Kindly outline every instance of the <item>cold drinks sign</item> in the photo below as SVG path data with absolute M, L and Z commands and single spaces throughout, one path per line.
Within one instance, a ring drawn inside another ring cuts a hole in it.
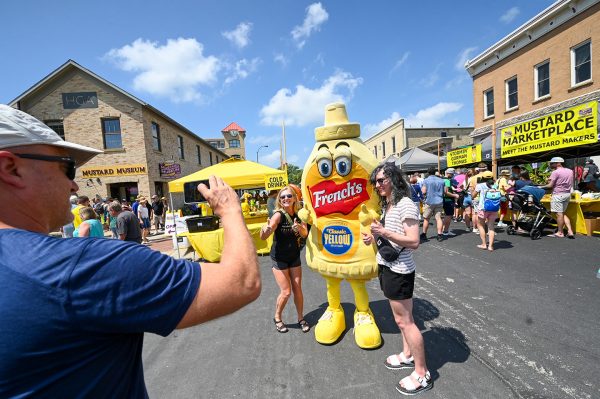
M 286 172 L 281 172 L 283 173 L 271 174 L 265 176 L 265 188 L 267 191 L 274 190 L 278 190 L 288 185 L 288 178 Z

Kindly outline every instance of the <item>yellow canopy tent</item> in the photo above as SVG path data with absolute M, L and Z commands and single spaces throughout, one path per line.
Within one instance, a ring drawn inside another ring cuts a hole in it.
M 230 158 L 222 162 L 168 183 L 170 192 L 183 192 L 184 183 L 207 179 L 212 175 L 220 177 L 229 185 L 235 189 L 264 187 L 266 175 L 283 173 L 282 170 L 271 168 L 258 163 L 245 160 L 239 160 L 234 158 Z

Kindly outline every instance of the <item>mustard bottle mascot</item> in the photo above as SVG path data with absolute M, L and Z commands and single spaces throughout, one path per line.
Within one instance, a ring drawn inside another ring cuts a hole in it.
M 299 213 L 300 219 L 312 225 L 306 244 L 306 260 L 309 267 L 323 276 L 327 283 L 328 307 L 315 328 L 316 341 L 323 344 L 333 344 L 345 330 L 345 318 L 340 295 L 340 282 L 345 279 L 350 283 L 355 296 L 354 333 L 356 342 L 359 347 L 367 349 L 379 347 L 381 343 L 381 336 L 369 306 L 369 300 L 365 283 L 377 276 L 376 249 L 374 245 L 366 246 L 361 239 L 361 231 L 369 232 L 372 219 L 378 216 L 374 209 L 378 209 L 377 197 L 369 181 L 370 172 L 377 166 L 378 162 L 360 139 L 360 124 L 349 123 L 344 103 L 336 103 L 325 106 L 325 126 L 315 128 L 316 143 L 304 167 L 302 178 L 302 188 L 304 207 Z

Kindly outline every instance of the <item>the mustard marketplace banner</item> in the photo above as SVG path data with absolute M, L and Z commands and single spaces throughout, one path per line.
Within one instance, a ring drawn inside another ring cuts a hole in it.
M 265 188 L 267 191 L 274 190 L 278 190 L 288 185 L 288 179 L 287 172 L 281 172 L 283 173 L 270 174 L 265 176 Z
M 454 167 L 474 163 L 481 162 L 482 156 L 482 148 L 481 144 L 480 144 L 469 147 L 465 147 L 450 151 L 447 154 L 447 167 Z
M 594 101 L 551 114 L 542 117 L 501 129 L 501 157 L 505 158 L 545 151 L 594 143 L 598 141 L 597 123 L 598 103 Z

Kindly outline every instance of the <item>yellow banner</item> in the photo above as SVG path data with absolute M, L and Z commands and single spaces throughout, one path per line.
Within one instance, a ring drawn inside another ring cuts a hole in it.
M 594 101 L 554 113 L 502 129 L 500 134 L 501 142 L 501 157 L 505 158 L 545 151 L 594 143 L 598 142 L 597 123 L 598 103 Z
M 481 143 L 470 147 L 461 148 L 447 152 L 447 166 L 452 167 L 470 164 L 473 163 L 481 162 L 482 156 L 482 148 Z
M 83 178 L 102 177 L 127 176 L 132 175 L 148 174 L 147 169 L 145 165 L 141 164 L 136 164 L 132 165 L 101 166 L 83 168 L 80 169 Z
M 278 190 L 288 185 L 288 177 L 286 171 L 281 173 L 271 174 L 265 176 L 265 188 L 267 191 L 274 190 Z

